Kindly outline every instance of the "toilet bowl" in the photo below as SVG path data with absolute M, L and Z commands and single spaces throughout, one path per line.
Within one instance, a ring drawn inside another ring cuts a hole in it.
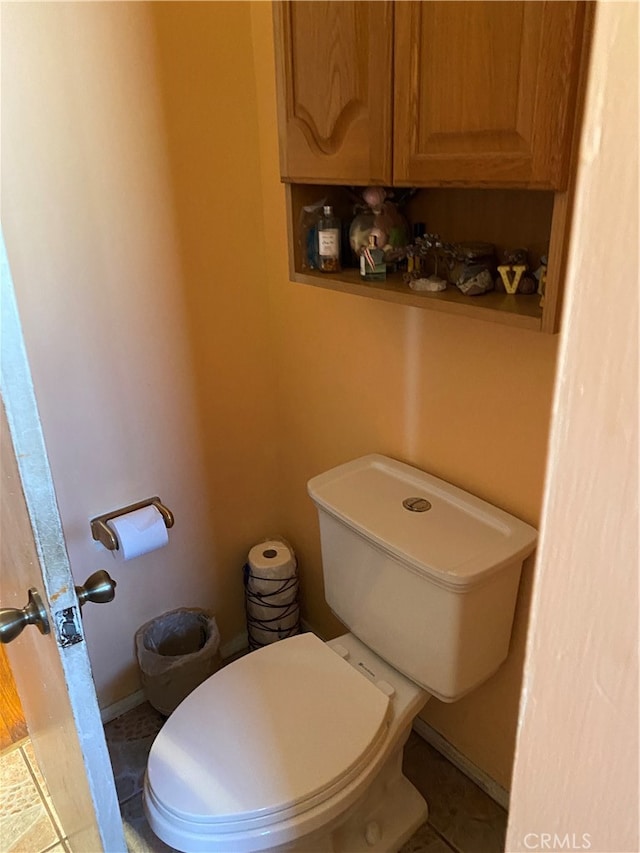
M 310 480 L 307 489 L 318 510 L 327 605 L 351 632 L 326 644 L 311 633 L 288 638 L 247 655 L 212 675 L 176 708 L 152 745 L 144 785 L 144 807 L 151 828 L 164 842 L 185 853 L 257 853 L 264 850 L 294 853 L 395 853 L 427 817 L 427 804 L 402 773 L 402 751 L 414 719 L 431 694 L 445 702 L 455 701 L 492 676 L 507 656 L 522 562 L 535 548 L 536 531 L 513 516 L 441 480 L 395 460 L 375 454 L 345 464 Z
M 429 698 L 428 694 L 376 656 L 351 634 L 325 644 L 313 634 L 302 634 L 260 649 L 215 673 L 186 699 L 168 720 L 152 746 L 145 779 L 144 798 L 147 819 L 154 832 L 168 844 L 187 853 L 222 851 L 233 853 L 264 850 L 333 851 L 387 851 L 399 848 L 427 818 L 427 804 L 401 773 L 402 749 L 409 735 L 413 719 Z

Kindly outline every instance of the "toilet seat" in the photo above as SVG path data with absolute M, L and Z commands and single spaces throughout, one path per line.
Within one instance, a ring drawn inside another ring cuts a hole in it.
M 391 713 L 390 698 L 313 634 L 303 634 L 269 645 L 225 667 L 198 687 L 173 713 L 154 742 L 148 762 L 145 794 L 169 821 L 204 832 L 251 830 L 294 817 L 334 796 L 372 763 L 384 743 Z

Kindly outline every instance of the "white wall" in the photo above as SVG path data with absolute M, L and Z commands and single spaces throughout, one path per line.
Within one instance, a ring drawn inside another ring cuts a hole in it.
M 638 651 L 638 28 L 638 6 L 634 3 L 601 3 L 598 9 L 578 178 L 577 197 L 541 535 L 520 714 L 507 845 L 507 851 L 590 850 L 599 853 L 636 853 L 640 848 L 639 826 Z

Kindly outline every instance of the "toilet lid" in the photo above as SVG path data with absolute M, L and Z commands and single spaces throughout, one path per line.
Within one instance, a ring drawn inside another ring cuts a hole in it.
M 385 736 L 390 709 L 388 697 L 313 634 L 302 634 L 270 645 L 244 657 L 217 672 L 190 694 L 168 719 L 152 746 L 147 767 L 147 784 L 162 806 L 183 820 L 207 823 L 246 820 L 286 810 L 288 817 L 327 799 L 362 771 L 379 750 Z

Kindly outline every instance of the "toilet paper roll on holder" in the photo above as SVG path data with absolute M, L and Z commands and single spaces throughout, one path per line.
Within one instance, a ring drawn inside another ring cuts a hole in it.
M 108 526 L 107 521 L 148 506 L 154 506 L 161 515 L 167 528 L 171 528 L 174 523 L 174 515 L 167 507 L 163 505 L 160 498 L 156 496 L 110 512 L 94 518 L 89 522 L 93 539 L 100 542 L 108 550 L 114 551 L 120 549 L 116 533 Z

